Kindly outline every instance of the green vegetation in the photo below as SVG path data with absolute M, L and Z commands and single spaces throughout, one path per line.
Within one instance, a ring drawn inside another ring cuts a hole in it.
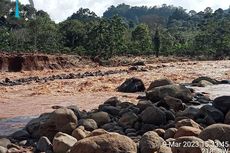
M 15 19 L 13 10 L 15 3 L 5 0 L 0 0 L 0 50 L 5 51 L 19 51 L 32 52 L 37 51 L 49 53 L 66 53 L 83 55 L 95 57 L 99 56 L 107 59 L 115 55 L 125 55 L 129 54 L 138 55 L 148 55 L 152 54 L 157 56 L 162 55 L 193 56 L 201 56 L 213 58 L 222 58 L 226 56 L 230 56 L 230 9 L 226 10 L 219 9 L 215 11 L 208 7 L 204 11 L 196 12 L 193 10 L 187 11 L 181 7 L 168 6 L 164 4 L 160 7 L 134 7 L 124 4 L 109 7 L 104 13 L 103 17 L 99 17 L 88 9 L 81 8 L 75 13 L 64 21 L 58 24 L 51 20 L 48 14 L 43 11 L 38 11 L 28 5 L 20 5 L 22 19 Z

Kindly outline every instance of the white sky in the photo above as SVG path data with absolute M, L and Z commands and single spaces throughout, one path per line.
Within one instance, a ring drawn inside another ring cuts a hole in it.
M 52 19 L 58 22 L 65 20 L 68 16 L 72 15 L 75 12 L 81 7 L 85 8 L 89 8 L 92 12 L 93 10 L 97 15 L 101 16 L 103 13 L 109 6 L 123 3 L 128 4 L 132 6 L 143 6 L 141 5 L 149 6 L 153 6 L 157 5 L 158 6 L 164 4 L 177 6 L 181 6 L 186 9 L 189 10 L 201 11 L 205 9 L 207 7 L 211 7 L 214 9 L 222 8 L 225 9 L 229 8 L 230 2 L 230 0 L 34 0 L 35 5 L 36 9 L 41 10 L 41 9 L 49 13 Z M 28 0 L 19 0 L 20 2 L 24 4 L 28 3 Z

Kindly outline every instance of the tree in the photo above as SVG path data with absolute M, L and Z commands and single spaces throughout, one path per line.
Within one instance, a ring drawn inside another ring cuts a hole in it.
M 125 50 L 126 46 L 124 39 L 125 39 L 125 35 L 127 30 L 127 26 L 122 20 L 122 19 L 117 16 L 112 17 L 114 18 L 108 20 L 106 19 L 102 19 L 99 23 L 94 25 L 87 35 L 87 50 L 90 50 L 89 54 L 93 56 L 99 56 L 107 59 L 108 58 L 112 57 L 115 53 L 117 54 L 123 50 Z
M 80 8 L 78 11 L 69 17 L 68 18 L 67 20 L 72 20 L 76 19 L 83 22 L 89 22 L 87 21 L 97 20 L 98 18 L 96 14 L 88 9 L 89 8 Z
M 153 41 L 156 53 L 156 57 L 159 57 L 160 45 L 160 37 L 159 30 L 157 29 L 154 36 Z
M 72 49 L 72 50 L 77 47 L 83 46 L 84 44 L 84 40 L 86 33 L 86 29 L 84 24 L 78 20 L 67 20 L 61 23 L 60 23 L 59 27 L 59 31 L 60 31 L 62 36 L 62 40 L 64 47 L 68 47 Z
M 36 13 L 36 18 L 28 21 L 27 26 L 28 29 L 31 36 L 31 44 L 33 44 L 32 50 L 36 51 L 38 50 L 51 52 L 49 51 L 56 51 L 59 47 L 59 38 L 57 25 L 51 20 L 48 14 L 43 12 L 44 11 L 40 11 Z
M 137 26 L 134 30 L 133 32 L 132 30 L 132 40 L 134 41 L 134 45 L 136 45 L 138 50 L 139 50 L 140 53 L 142 53 L 150 51 L 152 47 L 151 47 L 152 45 L 150 33 L 148 26 L 145 24 L 141 24 Z

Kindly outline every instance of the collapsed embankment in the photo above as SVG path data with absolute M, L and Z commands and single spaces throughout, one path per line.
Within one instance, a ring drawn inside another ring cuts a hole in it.
M 36 70 L 53 69 L 57 69 L 70 68 L 76 65 L 75 63 L 74 56 L 60 55 L 62 56 L 55 55 L 35 54 L 24 54 L 16 53 L 10 54 L 4 53 L 0 53 L 0 71 L 5 72 L 12 72 L 29 71 Z

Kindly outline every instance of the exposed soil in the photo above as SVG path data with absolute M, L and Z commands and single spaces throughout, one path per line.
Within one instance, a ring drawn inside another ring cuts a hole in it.
M 10 86 L 0 86 L 0 118 L 5 118 L 21 116 L 25 116 L 38 115 L 45 112 L 49 112 L 52 110 L 52 106 L 59 105 L 59 106 L 78 105 L 80 109 L 84 109 L 89 110 L 95 108 L 100 104 L 110 97 L 117 96 L 123 99 L 126 99 L 135 103 L 137 102 L 136 98 L 139 94 L 138 93 L 132 94 L 120 93 L 116 92 L 116 88 L 126 79 L 132 77 L 137 77 L 142 79 L 147 87 L 153 80 L 167 77 L 177 83 L 187 83 L 200 76 L 208 76 L 219 80 L 230 79 L 230 61 L 178 61 L 168 62 L 164 61 L 163 63 L 158 61 L 154 63 L 150 63 L 143 67 L 146 71 L 126 71 L 129 73 L 121 73 L 104 76 L 92 76 L 92 77 L 50 81 L 46 82 L 35 82 L 26 85 Z M 53 75 L 57 75 L 73 73 L 77 73 L 94 72 L 99 70 L 103 72 L 107 71 L 128 70 L 130 66 L 108 67 L 96 66 L 96 64 L 86 64 L 82 65 L 78 64 L 75 68 L 49 69 L 30 71 L 24 71 L 11 73 L 9 72 L 0 72 L 0 80 L 4 80 L 6 77 L 13 80 L 35 76 L 42 77 L 48 77 Z M 228 93 L 228 86 L 223 90 L 225 94 Z M 213 93 L 211 98 L 215 98 L 218 94 Z M 210 93 L 213 91 L 207 90 L 205 91 Z M 201 88 L 196 90 L 202 90 Z
M 6 53 L 0 53 L 0 71 L 5 72 L 17 72 L 26 71 L 39 70 L 52 69 L 50 70 L 56 69 L 60 69 L 71 68 L 83 63 L 81 58 L 77 56 L 63 55 L 53 55 L 39 54 L 33 53 L 35 54 L 30 53 L 24 54 L 26 53 L 10 53 L 12 54 Z M 84 61 L 86 61 L 85 58 Z

